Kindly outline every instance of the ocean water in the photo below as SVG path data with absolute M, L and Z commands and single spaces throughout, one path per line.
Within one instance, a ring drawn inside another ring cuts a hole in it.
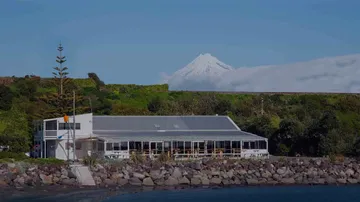
M 238 187 L 234 188 L 202 189 L 198 188 L 194 189 L 172 190 L 152 191 L 147 191 L 135 193 L 121 194 L 111 193 L 104 190 L 95 190 L 76 192 L 47 196 L 16 197 L 5 201 L 10 201 L 43 202 L 47 201 L 51 202 L 64 201 L 68 202 L 72 201 L 83 202 L 153 202 L 235 202 L 244 202 L 360 202 L 360 186 L 296 186 L 282 187 L 278 187 Z

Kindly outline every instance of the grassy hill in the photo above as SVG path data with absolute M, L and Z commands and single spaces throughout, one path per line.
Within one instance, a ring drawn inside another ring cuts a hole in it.
M 270 142 L 270 150 L 272 154 L 287 155 L 300 154 L 310 156 L 337 155 L 356 155 L 358 150 L 360 111 L 360 102 L 358 94 L 315 94 L 293 93 L 264 93 L 194 92 L 179 92 L 169 91 L 167 85 L 153 85 L 143 86 L 137 85 L 105 84 L 94 73 L 88 79 L 65 79 L 64 84 L 64 94 L 59 96 L 59 79 L 30 76 L 23 78 L 16 78 L 12 77 L 0 78 L 0 145 L 11 144 L 14 151 L 28 150 L 31 146 L 32 120 L 60 116 L 66 113 L 71 114 L 72 91 L 75 90 L 77 97 L 77 113 L 83 113 L 92 111 L 96 114 L 119 115 L 209 115 L 213 114 L 228 115 L 244 130 L 269 138 Z

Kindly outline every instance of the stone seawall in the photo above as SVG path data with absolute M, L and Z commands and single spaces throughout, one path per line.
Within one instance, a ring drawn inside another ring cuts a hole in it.
M 266 160 L 202 160 L 190 162 L 173 162 L 167 163 L 151 162 L 147 162 L 140 164 L 136 164 L 129 162 L 124 162 L 116 164 L 110 164 L 103 166 L 98 165 L 92 168 L 93 172 L 93 176 L 97 185 L 102 186 L 124 186 L 128 185 L 137 186 L 202 186 L 255 185 L 292 185 L 297 184 L 301 185 L 340 184 L 355 184 L 360 183 L 360 161 L 357 161 L 348 159 L 340 163 L 332 163 L 328 160 L 320 159 L 281 159 L 276 161 Z
M 78 186 L 77 180 L 75 175 L 71 171 L 70 166 L 52 165 L 36 165 L 23 162 L 16 162 L 14 163 L 4 163 L 0 164 L 0 188 L 12 187 L 20 189 L 27 187 L 37 187 L 49 185 L 57 185 L 74 186 Z
M 141 163 L 136 163 L 128 161 L 101 163 L 91 167 L 93 177 L 98 187 L 176 187 L 208 186 L 253 185 L 296 185 L 351 184 L 356 184 L 360 183 L 360 161 L 348 159 L 342 162 L 335 163 L 325 159 L 294 159 L 262 160 L 218 160 L 213 159 L 182 162 L 169 162 L 163 163 L 156 161 L 148 161 Z M 10 187 L 19 188 L 58 185 L 80 187 L 75 176 L 71 171 L 69 166 L 51 165 L 35 165 L 18 162 L 19 163 L 10 163 L 0 164 L 0 187 Z

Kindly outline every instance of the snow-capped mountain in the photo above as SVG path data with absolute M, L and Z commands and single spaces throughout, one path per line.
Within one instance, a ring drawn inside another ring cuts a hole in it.
M 239 91 L 262 92 L 347 92 L 351 93 L 360 92 L 360 54 L 324 58 L 309 61 L 283 65 L 276 65 L 234 68 L 225 64 L 209 54 L 202 54 L 189 64 L 183 68 L 177 71 L 166 80 L 171 90 L 195 90 L 222 91 Z
M 183 68 L 175 72 L 174 74 L 167 78 L 166 83 L 171 83 L 171 86 L 175 88 L 179 88 L 183 90 L 192 90 L 195 85 L 197 89 L 206 90 L 211 90 L 211 84 L 207 81 L 213 81 L 218 80 L 221 76 L 230 71 L 235 71 L 232 67 L 220 61 L 215 57 L 208 53 L 204 53 L 206 54 L 201 54 L 197 57 L 191 62 Z M 191 89 L 186 89 L 189 87 Z

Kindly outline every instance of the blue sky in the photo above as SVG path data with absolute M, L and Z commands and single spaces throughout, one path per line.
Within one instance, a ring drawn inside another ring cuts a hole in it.
M 150 84 L 159 82 L 161 71 L 170 74 L 184 66 L 201 53 L 209 52 L 224 62 L 234 67 L 289 63 L 324 57 L 360 53 L 360 23 L 359 0 L 179 0 L 61 0 L 0 0 L 0 54 L 1 68 L 0 75 L 5 76 L 33 74 L 50 77 L 52 71 L 52 67 L 56 66 L 57 45 L 61 41 L 64 47 L 64 53 L 68 59 L 67 63 L 72 77 L 86 77 L 88 72 L 95 72 L 107 83 L 125 83 Z

